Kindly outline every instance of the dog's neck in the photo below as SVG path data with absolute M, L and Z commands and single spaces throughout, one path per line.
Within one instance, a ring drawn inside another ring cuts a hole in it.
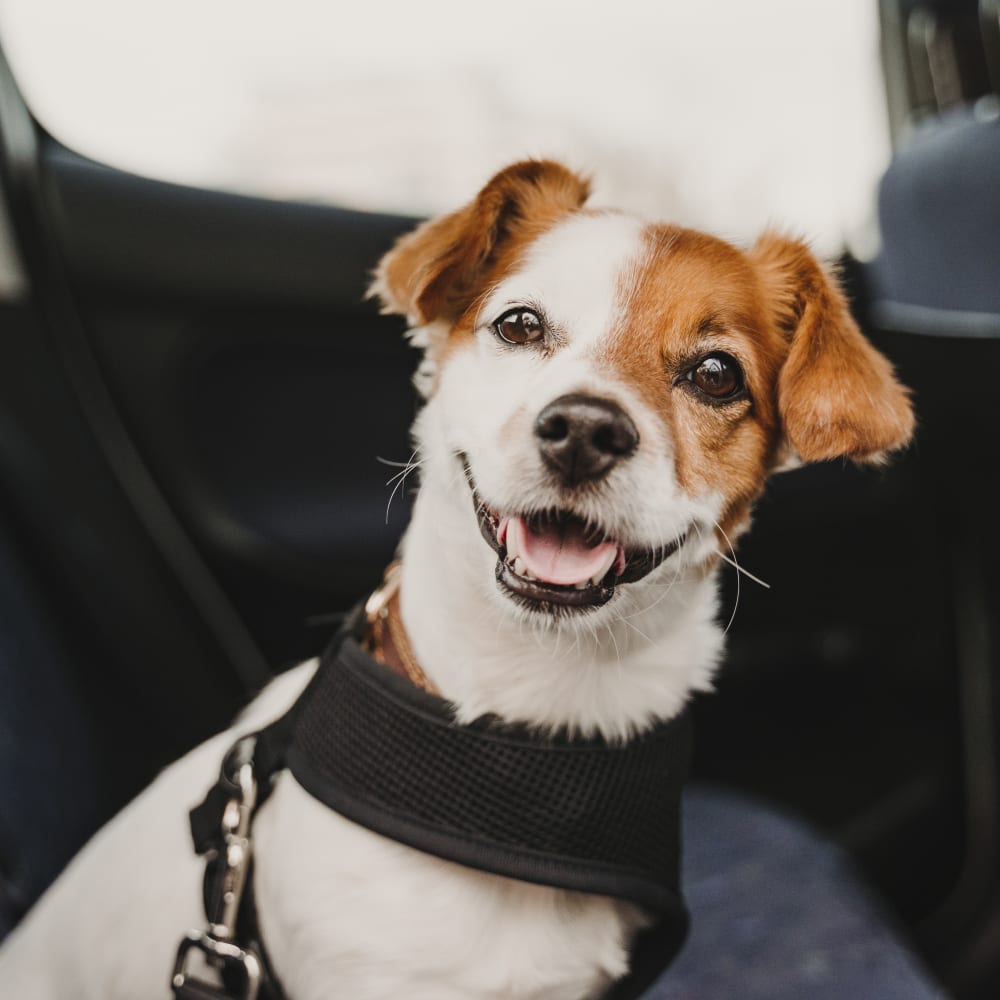
M 401 613 L 413 650 L 428 678 L 443 696 L 455 704 L 460 721 L 468 721 L 488 713 L 554 730 L 565 729 L 581 734 L 623 739 L 679 712 L 693 691 L 708 689 L 722 649 L 722 635 L 716 623 L 716 586 L 713 573 L 703 567 L 665 566 L 638 591 L 617 596 L 621 608 L 605 608 L 600 616 L 576 615 L 560 623 L 535 620 L 523 613 L 499 590 L 494 579 L 495 554 L 480 538 L 470 498 L 455 490 L 453 478 L 427 470 L 402 547 Z

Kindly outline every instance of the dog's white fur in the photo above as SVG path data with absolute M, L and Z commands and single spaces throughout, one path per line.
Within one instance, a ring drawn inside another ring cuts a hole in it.
M 573 215 L 546 231 L 512 273 L 502 276 L 481 303 L 476 331 L 422 377 L 435 388 L 415 425 L 422 483 L 403 545 L 402 615 L 418 660 L 463 720 L 494 712 L 504 718 L 620 738 L 676 713 L 694 690 L 708 689 L 722 647 L 713 574 L 703 569 L 718 545 L 713 527 L 723 507 L 719 495 L 688 496 L 677 482 L 667 428 L 635 390 L 594 358 L 627 306 L 617 292 L 644 253 L 641 223 L 622 215 Z M 398 845 L 352 824 L 316 802 L 285 773 L 255 823 L 257 896 L 264 939 L 291 1000 L 346 998 L 574 1000 L 597 995 L 626 968 L 630 937 L 644 917 L 632 906 L 476 873 Z M 191 852 L 186 813 L 213 781 L 223 754 L 236 735 L 270 721 L 294 700 L 316 665 L 310 662 L 273 682 L 235 726 L 178 761 L 85 848 L 0 950 L 0 983 L 5 994 L 25 1000 L 148 1000 L 168 996 L 168 972 L 180 934 L 204 923 L 200 900 L 201 861 Z M 495 554 L 481 539 L 469 490 L 455 452 L 465 453 L 481 495 L 496 509 L 542 509 L 558 502 L 532 440 L 532 424 L 542 405 L 566 392 L 592 391 L 618 402 L 634 419 L 642 445 L 582 510 L 633 544 L 665 545 L 686 532 L 688 541 L 645 579 L 625 586 L 604 608 L 552 622 L 518 608 L 494 583 Z M 509 305 L 542 305 L 561 341 L 547 357 L 499 345 L 491 324 Z M 431 324 L 414 335 L 430 346 L 447 331 Z
M 684 574 L 685 565 L 698 564 L 716 547 L 711 529 L 722 505 L 719 497 L 686 498 L 675 483 L 664 429 L 630 388 L 593 364 L 594 350 L 619 319 L 614 313 L 616 276 L 629 271 L 642 253 L 640 223 L 627 217 L 572 218 L 541 238 L 520 270 L 494 288 L 481 309 L 475 341 L 454 354 L 439 374 L 437 389 L 419 416 L 415 429 L 423 462 L 412 530 L 407 533 L 403 562 L 403 611 L 418 660 L 431 666 L 433 680 L 457 703 L 460 718 L 471 719 L 491 711 L 505 718 L 623 737 L 654 718 L 670 718 L 694 689 L 706 689 L 722 645 L 715 621 L 715 582 Z M 467 491 L 453 457 L 457 450 L 467 455 L 480 493 L 499 509 L 542 509 L 559 504 L 533 443 L 532 424 L 541 406 L 564 393 L 588 391 L 619 400 L 635 422 L 644 445 L 597 498 L 581 501 L 580 510 L 608 527 L 609 534 L 661 545 L 695 524 L 690 544 L 634 589 L 624 586 L 616 600 L 588 615 L 584 628 L 572 618 L 555 631 L 528 618 L 512 628 L 510 601 L 493 582 L 494 552 L 479 541 Z M 488 326 L 512 304 L 544 301 L 549 320 L 565 332 L 566 345 L 545 361 L 530 352 L 504 350 Z M 436 622 L 466 622 L 474 627 L 443 630 Z M 468 540 L 456 545 L 456 525 L 464 525 Z

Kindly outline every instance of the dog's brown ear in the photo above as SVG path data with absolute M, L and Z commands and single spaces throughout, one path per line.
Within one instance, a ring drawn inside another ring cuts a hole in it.
M 423 325 L 438 319 L 455 319 L 469 306 L 480 289 L 481 279 L 504 245 L 514 236 L 531 237 L 561 217 L 581 207 L 589 195 L 589 182 L 554 161 L 530 160 L 511 165 L 493 177 L 469 205 L 449 215 L 425 223 L 401 239 L 378 265 L 371 292 L 380 298 L 385 312 L 405 314 L 413 325 Z
M 878 463 L 890 452 L 908 444 L 915 427 L 908 390 L 897 381 L 891 363 L 868 342 L 852 318 L 846 300 L 835 282 L 827 275 L 804 243 L 775 233 L 764 233 L 751 250 L 778 326 L 789 342 L 788 354 L 778 377 L 778 406 L 787 443 L 802 461 L 818 461 L 844 457 L 860 462 Z

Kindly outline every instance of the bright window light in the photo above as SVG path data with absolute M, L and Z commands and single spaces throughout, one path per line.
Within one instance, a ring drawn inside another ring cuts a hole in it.
M 453 207 L 472 193 L 496 168 L 525 155 L 557 157 L 595 177 L 597 200 L 747 240 L 768 223 L 804 233 L 821 251 L 835 252 L 871 219 L 875 184 L 889 157 L 889 138 L 879 61 L 877 4 L 872 0 L 716 0 L 712 3 L 629 0 L 590 5 L 539 0 L 382 2 L 183 0 L 157 4 L 139 0 L 0 0 L 0 34 L 25 95 L 42 123 L 61 141 L 87 155 L 151 177 L 283 198 L 310 199 L 366 209 L 425 214 Z

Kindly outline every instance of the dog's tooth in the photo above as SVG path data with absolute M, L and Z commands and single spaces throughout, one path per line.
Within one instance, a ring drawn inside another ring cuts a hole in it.
M 587 587 L 591 585 L 591 581 L 583 581 L 574 585 L 576 590 L 582 590 L 587 589 Z
M 523 576 L 525 572 L 524 564 L 520 558 L 514 558 L 511 562 L 512 568 L 515 574 Z M 508 557 L 510 556 L 509 549 L 508 551 Z
M 516 560 L 519 555 L 519 549 L 518 545 L 519 533 L 516 531 L 510 531 L 508 527 L 506 535 L 506 547 L 508 560 L 512 563 Z
M 592 580 L 595 585 L 600 583 L 607 574 L 612 565 L 616 562 L 618 555 L 618 550 L 615 548 L 608 552 L 600 568 L 592 575 Z

